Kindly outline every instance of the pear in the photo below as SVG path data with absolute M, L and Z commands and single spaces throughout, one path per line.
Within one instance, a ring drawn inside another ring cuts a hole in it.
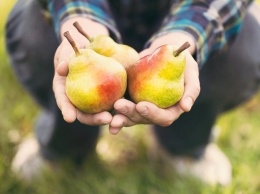
M 74 22 L 73 24 L 78 31 L 90 41 L 90 43 L 87 47 L 92 49 L 98 53 L 105 56 L 114 58 L 126 68 L 134 63 L 139 60 L 139 55 L 137 51 L 133 48 L 127 45 L 123 44 L 119 44 L 115 42 L 112 38 L 106 35 L 98 35 L 92 38 L 88 36 L 88 35 L 79 24 L 78 22 Z
M 69 60 L 69 70 L 68 74 L 66 78 L 66 93 L 69 99 L 75 107 L 84 112 L 92 114 L 97 113 L 104 111 L 111 111 L 116 100 L 122 98 L 126 90 L 127 78 L 126 70 L 124 68 L 119 62 L 112 58 L 107 57 L 99 54 L 89 48 L 81 50 L 77 49 L 76 45 L 69 33 L 65 31 L 64 36 L 68 39 L 75 51 L 72 55 Z
M 128 82 L 128 91 L 130 96 L 133 101 L 137 103 L 141 101 L 147 101 L 152 103 L 156 105 L 161 108 L 167 108 L 177 103 L 181 98 L 183 94 L 184 90 L 184 71 L 186 64 L 186 60 L 185 53 L 181 52 L 190 46 L 188 41 L 179 48 L 174 45 L 163 45 L 156 49 L 153 53 L 142 58 L 132 65 L 127 68 Z

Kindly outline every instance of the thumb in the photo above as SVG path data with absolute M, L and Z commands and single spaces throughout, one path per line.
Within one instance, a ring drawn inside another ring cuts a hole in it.
M 186 67 L 184 73 L 184 92 L 183 96 L 179 102 L 179 105 L 182 110 L 186 112 L 190 111 L 195 101 L 199 95 L 200 91 L 200 87 L 199 74 L 198 65 L 194 59 L 189 55 L 187 55 L 186 61 L 187 59 Z
M 69 41 L 64 40 L 60 45 L 57 50 L 55 54 L 54 60 L 55 68 L 56 72 L 61 76 L 66 76 L 68 73 L 68 62 L 70 57 L 74 52 L 71 46 L 68 42 Z
M 62 76 L 67 76 L 69 69 L 68 68 L 68 64 L 67 60 L 62 60 L 57 66 L 56 70 L 59 75 Z

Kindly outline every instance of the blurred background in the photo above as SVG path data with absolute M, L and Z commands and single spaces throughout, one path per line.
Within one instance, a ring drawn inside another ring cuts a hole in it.
M 112 136 L 108 134 L 105 126 L 97 147 L 98 157 L 87 160 L 81 172 L 75 171 L 68 163 L 64 164 L 65 171 L 60 171 L 55 173 L 46 172 L 42 178 L 36 180 L 32 183 L 28 183 L 18 179 L 12 172 L 10 168 L 12 159 L 15 154 L 17 147 L 23 138 L 33 133 L 33 129 L 34 121 L 39 111 L 37 106 L 28 95 L 16 79 L 10 65 L 4 46 L 4 28 L 7 16 L 15 1 L 14 0 L 2 1 L 0 3 L 0 121 L 0 194 L 42 194 L 51 193 L 70 194 L 74 193 L 101 194 L 167 194 L 175 193 L 182 194 L 220 194 L 255 194 L 260 193 L 260 118 L 260 94 L 239 107 L 222 115 L 216 123 L 215 132 L 218 135 L 216 140 L 218 144 L 230 159 L 233 166 L 233 180 L 232 184 L 226 187 L 216 186 L 209 186 L 195 180 L 190 177 L 181 177 L 158 162 L 151 162 L 148 152 L 146 143 L 147 135 L 147 130 L 144 126 L 140 126 L 129 129 L 124 129 L 118 136 Z

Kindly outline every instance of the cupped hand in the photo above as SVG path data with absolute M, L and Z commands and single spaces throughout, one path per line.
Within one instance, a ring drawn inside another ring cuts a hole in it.
M 75 121 L 77 118 L 81 123 L 94 126 L 98 126 L 108 124 L 112 121 L 112 116 L 109 112 L 105 111 L 100 113 L 94 114 L 87 114 L 82 112 L 75 108 L 68 98 L 66 94 L 65 85 L 66 81 L 66 77 L 68 73 L 68 61 L 70 57 L 74 51 L 72 47 L 66 39 L 62 37 L 65 31 L 69 30 L 78 47 L 83 49 L 89 41 L 76 31 L 77 30 L 73 27 L 72 22 L 76 21 L 87 20 L 85 19 L 76 18 L 68 22 L 63 25 L 61 32 L 62 41 L 55 54 L 54 61 L 55 70 L 53 82 L 53 89 L 57 104 L 62 113 L 63 117 L 65 121 L 70 123 Z M 84 21 L 84 24 L 89 24 L 88 21 Z
M 184 93 L 182 97 L 178 103 L 168 108 L 164 109 L 160 108 L 153 104 L 149 102 L 144 101 L 136 104 L 130 101 L 125 99 L 120 99 L 113 105 L 117 113 L 113 118 L 109 126 L 109 130 L 111 134 L 116 134 L 124 127 L 128 127 L 139 124 L 154 124 L 162 126 L 167 126 L 171 125 L 174 121 L 178 119 L 180 115 L 184 112 L 188 112 L 192 107 L 200 92 L 200 88 L 199 75 L 198 65 L 189 52 L 186 52 L 186 67 L 184 73 Z M 149 52 L 146 50 L 140 54 L 144 55 Z

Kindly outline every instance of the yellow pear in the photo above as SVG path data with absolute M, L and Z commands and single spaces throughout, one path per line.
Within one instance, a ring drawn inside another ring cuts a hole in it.
M 69 41 L 75 50 L 75 54 L 72 54 L 69 61 L 69 70 L 68 74 L 66 78 L 66 93 L 69 99 L 75 107 L 82 111 L 86 113 L 96 113 L 104 111 L 111 111 L 116 100 L 122 98 L 126 90 L 127 79 L 127 75 L 125 69 L 119 62 L 112 58 L 107 57 L 99 54 L 89 48 L 80 50 L 76 47 L 75 43 L 67 31 L 64 35 Z
M 90 43 L 87 47 L 92 49 L 98 53 L 105 56 L 114 58 L 126 68 L 134 63 L 138 60 L 139 60 L 139 55 L 137 51 L 131 47 L 127 45 L 123 44 L 119 44 L 115 42 L 112 38 L 106 35 L 98 35 L 92 38 L 91 39 L 79 24 L 80 23 L 76 22 L 72 25 L 74 25 L 78 31 L 90 41 Z

